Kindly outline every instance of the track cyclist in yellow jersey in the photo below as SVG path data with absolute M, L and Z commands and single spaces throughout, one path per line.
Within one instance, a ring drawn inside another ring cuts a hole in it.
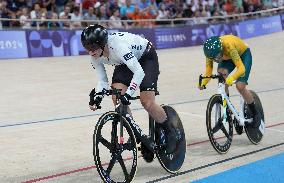
M 253 97 L 250 91 L 246 88 L 248 84 L 248 80 L 252 64 L 252 57 L 250 49 L 246 43 L 238 37 L 233 35 L 225 35 L 223 36 L 214 36 L 206 40 L 203 46 L 203 50 L 206 57 L 206 67 L 205 76 L 211 76 L 213 69 L 213 64 L 214 62 L 218 63 L 218 67 L 217 71 L 224 76 L 226 83 L 226 92 L 229 96 L 228 86 L 231 86 L 236 80 L 236 87 L 238 91 L 242 96 L 248 105 L 253 117 L 253 121 L 252 126 L 255 128 L 259 127 L 261 120 L 261 116 L 257 110 Z M 197 86 L 201 90 L 203 90 L 210 79 L 203 79 L 202 84 Z M 236 67 L 236 70 L 233 74 L 232 72 Z

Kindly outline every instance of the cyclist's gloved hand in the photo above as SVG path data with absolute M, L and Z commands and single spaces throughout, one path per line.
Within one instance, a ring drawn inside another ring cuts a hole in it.
M 131 96 L 129 94 L 125 93 L 124 95 L 121 95 L 120 100 L 123 105 L 130 105 L 130 100 Z
M 230 76 L 226 78 L 226 84 L 230 86 L 232 86 L 233 82 L 234 84 L 235 78 L 231 76 Z
M 200 75 L 199 78 L 198 88 L 201 90 L 206 89 L 206 84 L 208 83 L 208 79 L 206 79 L 202 78 L 202 75 Z
M 102 101 L 103 97 L 102 95 L 97 95 L 94 99 L 94 105 L 99 106 Z
M 198 83 L 198 88 L 201 90 L 205 89 L 207 87 L 204 85 L 199 85 Z
M 91 110 L 95 110 L 99 107 L 101 102 L 102 102 L 103 96 L 101 95 L 96 95 L 95 88 L 93 89 L 92 90 L 89 95 L 90 97 L 89 105 Z M 93 107 L 94 106 L 96 107 Z

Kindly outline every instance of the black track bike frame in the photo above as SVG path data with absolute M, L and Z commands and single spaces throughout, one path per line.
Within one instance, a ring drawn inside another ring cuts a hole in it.
M 102 92 L 96 94 L 99 95 L 114 95 L 116 96 L 117 104 L 115 111 L 117 112 L 119 116 L 118 117 L 121 124 L 120 127 L 120 139 L 123 139 L 123 117 L 128 121 L 133 131 L 136 138 L 137 143 L 141 142 L 142 143 L 151 151 L 154 153 L 155 152 L 162 147 L 156 145 L 155 142 L 155 123 L 153 118 L 149 115 L 149 136 L 146 135 L 137 124 L 132 117 L 127 111 L 127 105 L 119 104 L 119 99 L 121 95 L 121 91 L 116 89 L 112 89 L 114 90 L 105 90 Z M 116 138 L 118 121 L 114 121 L 112 127 L 112 142 L 117 143 L 118 139 Z M 136 100 L 141 98 L 138 96 L 136 97 L 131 97 L 130 100 Z M 100 107 L 101 106 L 97 107 L 100 108 Z
M 155 152 L 156 148 L 156 145 L 154 141 L 154 121 L 149 115 L 149 137 L 145 134 L 143 132 L 131 116 L 131 115 L 127 113 L 127 105 L 119 105 L 118 107 L 120 112 L 118 112 L 121 124 L 122 123 L 123 123 L 122 117 L 124 117 L 129 123 L 133 131 L 135 136 L 138 143 L 140 142 L 144 144 L 150 151 Z M 123 130 L 121 127 L 120 129 L 120 133 L 122 136 L 123 132 Z M 136 99 L 132 99 L 130 100 L 134 100 Z M 121 126 L 122 128 L 122 125 Z

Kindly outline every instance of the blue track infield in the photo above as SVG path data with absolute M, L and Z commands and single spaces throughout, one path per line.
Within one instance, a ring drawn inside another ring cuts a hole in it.
M 259 183 L 283 183 L 284 181 L 284 153 L 283 153 L 273 156 L 242 166 L 225 171 L 205 178 L 191 182 L 194 183 L 216 183 L 229 183 L 227 182 L 234 183 L 250 183 L 254 182 Z

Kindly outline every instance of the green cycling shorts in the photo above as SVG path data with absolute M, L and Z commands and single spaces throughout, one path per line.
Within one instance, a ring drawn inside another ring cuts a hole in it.
M 244 65 L 245 69 L 245 74 L 237 79 L 237 81 L 244 82 L 242 83 L 248 84 L 248 80 L 252 64 L 252 57 L 251 52 L 249 48 L 248 47 L 242 55 L 241 54 L 241 59 Z M 230 59 L 231 60 L 226 60 L 219 63 L 218 65 L 218 69 L 221 68 L 227 69 L 230 74 L 235 68 L 236 67 L 232 60 Z

